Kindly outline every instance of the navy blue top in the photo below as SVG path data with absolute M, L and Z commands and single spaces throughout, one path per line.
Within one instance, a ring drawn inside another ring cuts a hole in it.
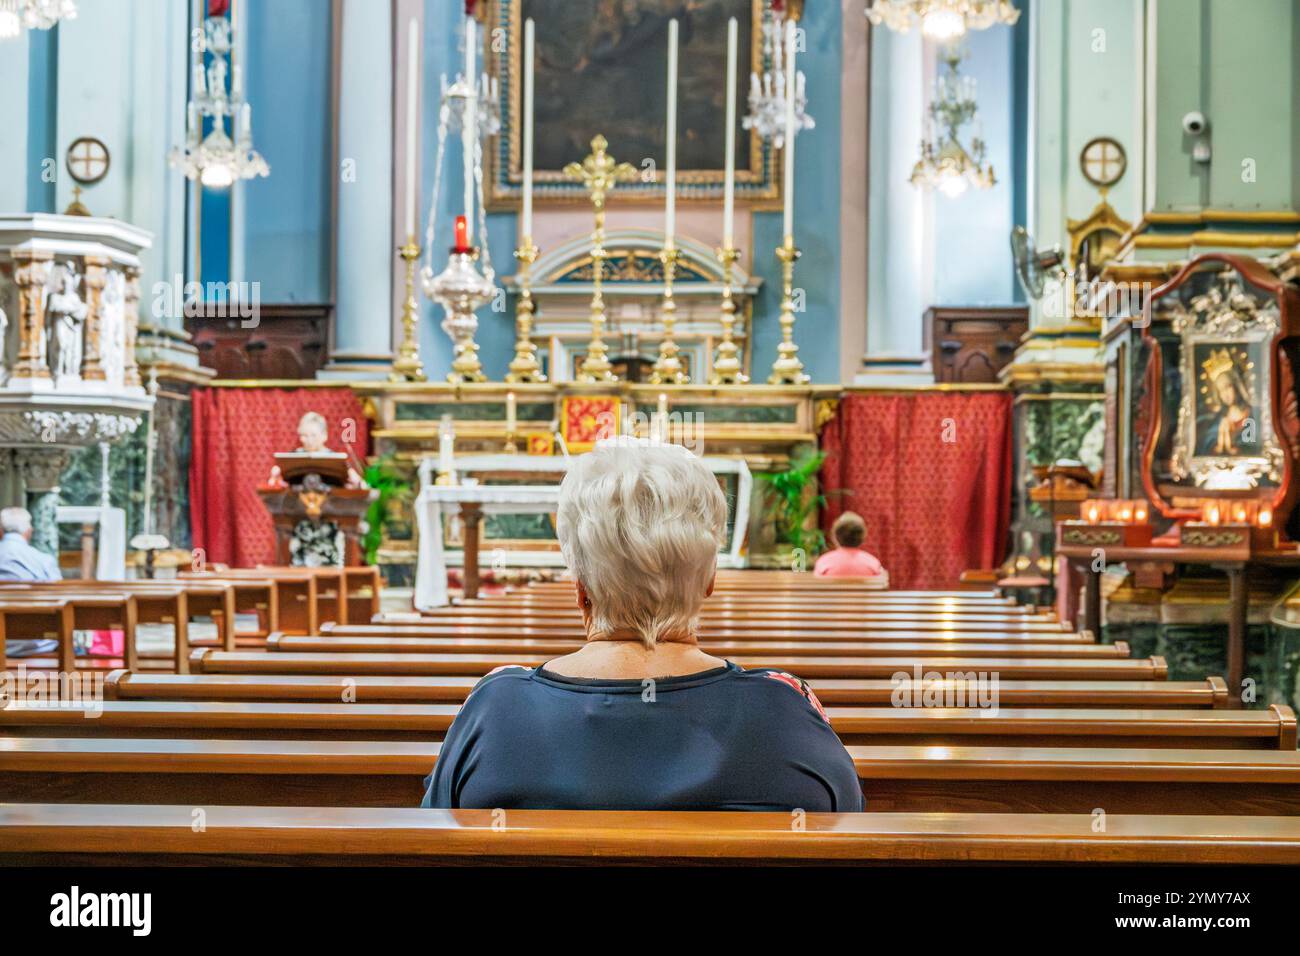
M 477 684 L 447 734 L 423 802 L 424 807 L 494 809 L 724 810 L 836 812 L 861 812 L 863 800 L 853 761 L 832 728 L 820 704 L 802 680 L 771 669 L 744 670 L 729 661 L 725 666 L 687 676 L 640 680 L 575 678 L 522 667 L 499 668 Z

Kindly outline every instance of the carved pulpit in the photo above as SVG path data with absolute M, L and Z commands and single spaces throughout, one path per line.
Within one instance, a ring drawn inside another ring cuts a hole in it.
M 257 490 L 272 517 L 276 531 L 277 564 L 303 566 L 362 565 L 360 539 L 365 530 L 363 520 L 374 492 L 365 487 L 349 487 L 349 457 L 343 453 L 320 451 L 275 454 L 276 470 L 269 482 Z

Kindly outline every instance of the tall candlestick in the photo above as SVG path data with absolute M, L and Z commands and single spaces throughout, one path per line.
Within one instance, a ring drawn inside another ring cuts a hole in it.
M 675 18 L 669 21 L 668 36 L 667 122 L 666 141 L 667 154 L 665 179 L 666 183 L 665 235 L 665 246 L 669 248 L 675 247 L 675 192 L 676 168 L 677 89 L 678 35 L 678 22 Z
M 785 237 L 793 237 L 794 170 L 796 71 L 796 53 L 795 48 L 796 26 L 793 20 L 787 20 L 785 41 L 786 47 L 786 69 L 784 159 L 784 202 L 783 233 Z
M 534 21 L 530 18 L 525 21 L 524 38 L 524 81 L 523 94 L 524 98 L 523 113 L 524 124 L 523 141 L 523 180 L 522 235 L 526 238 L 532 237 L 534 121 L 534 66 L 535 44 Z
M 517 411 L 516 394 L 512 391 L 507 393 L 506 404 L 507 432 L 512 435 L 516 431 L 517 419 Z
M 477 121 L 476 114 L 477 88 L 476 62 L 477 42 L 477 23 L 471 15 L 466 20 L 466 66 L 464 78 L 466 85 L 466 98 L 462 136 L 464 160 L 464 200 L 465 214 L 470 225 L 469 237 L 472 244 L 474 209 L 474 186 L 475 148 L 477 140 Z
M 408 71 L 406 123 L 406 153 L 405 162 L 406 182 L 404 202 L 406 207 L 405 224 L 405 236 L 409 238 L 415 235 L 418 200 L 417 179 L 417 153 L 419 46 L 418 21 L 413 16 L 408 23 Z
M 728 20 L 727 45 L 726 111 L 726 122 L 724 140 L 725 150 L 724 205 L 723 246 L 729 249 L 734 246 L 734 198 L 735 176 L 735 117 L 737 54 L 737 20 L 733 17 Z

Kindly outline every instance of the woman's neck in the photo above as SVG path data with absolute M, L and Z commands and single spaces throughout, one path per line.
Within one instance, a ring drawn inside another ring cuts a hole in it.
M 661 636 L 652 647 L 646 647 L 639 636 L 631 633 L 615 632 L 611 634 L 589 637 L 587 644 L 575 653 L 553 660 L 546 665 L 547 670 L 563 676 L 586 678 L 617 679 L 638 679 L 689 675 L 723 666 L 725 661 L 700 651 L 695 634 L 691 633 Z

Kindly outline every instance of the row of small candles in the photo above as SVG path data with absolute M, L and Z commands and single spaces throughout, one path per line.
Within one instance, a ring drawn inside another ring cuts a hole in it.
M 1272 526 L 1273 515 L 1271 507 L 1264 503 L 1253 501 L 1224 501 L 1206 500 L 1201 504 L 1201 521 L 1205 524 L 1215 526 L 1230 524 L 1239 525 L 1249 525 L 1261 528 L 1268 528 Z
M 1261 502 L 1206 499 L 1201 502 L 1199 519 L 1201 523 L 1214 526 L 1233 524 L 1268 528 L 1272 526 L 1273 514 L 1270 505 Z M 1086 524 L 1113 524 L 1140 525 L 1148 523 L 1150 516 L 1148 503 L 1144 500 L 1108 499 L 1089 499 L 1082 502 L 1079 515 Z
M 1144 500 L 1106 499 L 1089 499 L 1082 502 L 1079 514 L 1085 523 L 1092 524 L 1110 523 L 1133 524 L 1146 524 L 1149 519 L 1148 503 Z

